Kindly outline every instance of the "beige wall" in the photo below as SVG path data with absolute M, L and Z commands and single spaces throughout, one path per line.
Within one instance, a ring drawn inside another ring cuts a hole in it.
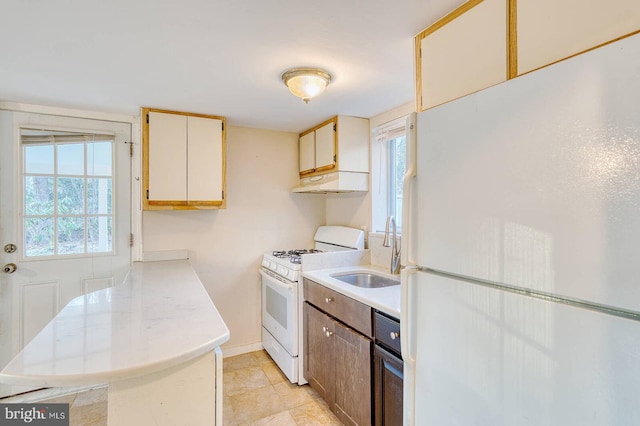
M 312 246 L 316 228 L 325 223 L 325 197 L 312 194 L 292 194 L 289 189 L 298 183 L 298 139 L 297 134 L 244 128 L 229 127 L 227 134 L 227 210 L 212 211 L 143 212 L 143 239 L 145 251 L 180 249 L 189 249 L 192 264 L 231 332 L 231 340 L 222 347 L 229 352 L 243 351 L 241 347 L 259 344 L 261 340 L 261 290 L 258 270 L 263 253 L 286 248 Z

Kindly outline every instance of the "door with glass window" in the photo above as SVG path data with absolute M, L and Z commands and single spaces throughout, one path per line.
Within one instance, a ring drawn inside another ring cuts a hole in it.
M 107 288 L 122 282 L 130 266 L 130 166 L 129 143 L 131 136 L 131 124 L 19 112 L 0 111 L 0 243 L 3 269 L 0 280 L 0 369 L 23 347 L 68 303 L 73 303 L 73 299 L 87 293 Z M 0 397 L 28 389 L 0 385 Z

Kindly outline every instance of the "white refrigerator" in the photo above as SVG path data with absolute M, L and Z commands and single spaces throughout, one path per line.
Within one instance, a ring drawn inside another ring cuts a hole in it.
M 403 422 L 407 425 L 485 425 L 489 426 L 564 425 L 640 425 L 640 35 L 636 35 L 418 114 L 410 119 L 403 201 L 402 299 L 401 338 L 405 369 Z

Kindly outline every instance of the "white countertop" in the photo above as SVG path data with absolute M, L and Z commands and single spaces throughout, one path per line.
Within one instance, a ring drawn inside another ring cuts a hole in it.
M 351 272 L 374 272 L 374 273 L 399 280 L 401 277 L 389 274 L 388 268 L 383 268 L 372 265 L 361 265 L 309 271 L 303 272 L 302 276 L 323 285 L 344 295 L 359 301 L 387 314 L 399 319 L 400 315 L 401 294 L 400 285 L 377 288 L 364 288 L 355 286 L 344 282 L 332 277 L 330 275 Z
M 134 263 L 128 276 L 121 285 L 91 293 L 72 300 L 54 318 L 0 373 L 0 381 L 10 384 L 42 386 L 68 386 L 105 383 L 140 376 L 180 364 L 211 351 L 229 339 L 229 330 L 188 261 L 178 260 L 146 263 Z

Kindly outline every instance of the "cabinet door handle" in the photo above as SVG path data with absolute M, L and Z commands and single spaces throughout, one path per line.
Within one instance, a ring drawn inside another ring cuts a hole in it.
M 391 333 L 390 331 L 390 338 L 393 340 L 395 340 L 400 337 L 400 333 L 396 331 L 392 331 Z
M 331 337 L 333 334 L 333 332 L 328 330 L 325 333 L 327 337 Z
M 334 298 L 332 297 L 326 297 L 325 300 L 326 303 L 330 303 L 334 301 Z
M 322 329 L 322 330 L 325 334 L 328 330 L 327 327 L 323 326 Z

